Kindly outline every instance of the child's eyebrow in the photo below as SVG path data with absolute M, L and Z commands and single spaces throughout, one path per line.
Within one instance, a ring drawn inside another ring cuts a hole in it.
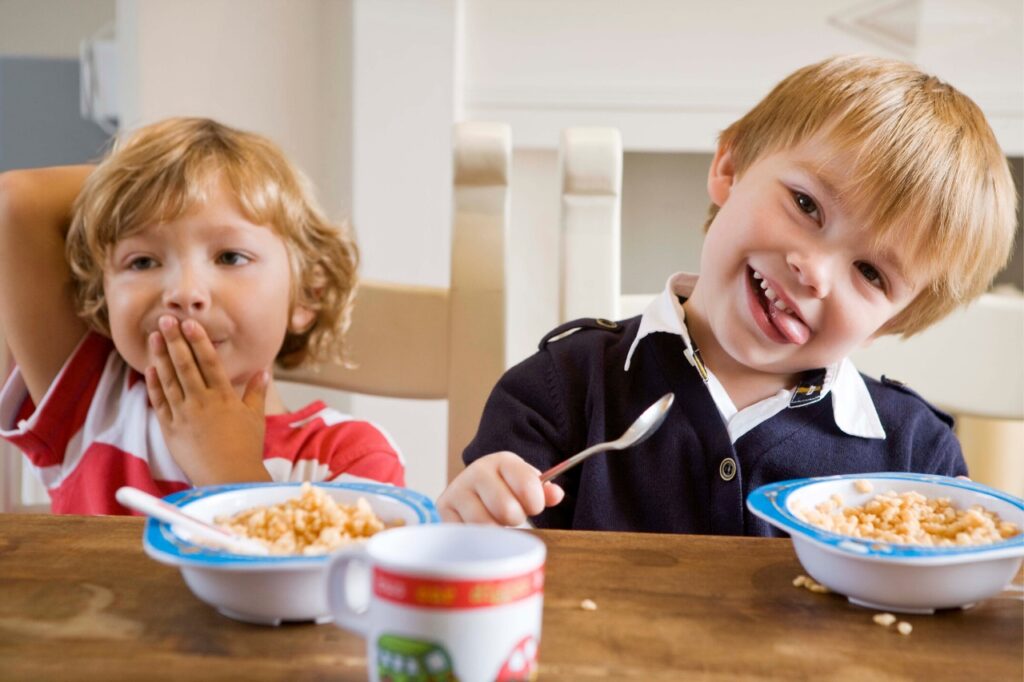
M 879 252 L 879 256 L 887 267 L 889 267 L 897 279 L 910 289 L 916 286 L 916 280 L 911 277 L 904 259 L 899 257 L 898 252 L 888 248 L 884 248 Z
M 835 181 L 830 173 L 825 170 L 822 166 L 805 161 L 797 160 L 796 165 L 798 169 L 811 178 L 814 182 L 820 186 L 830 200 L 837 203 L 841 203 L 841 194 L 837 188 L 839 183 Z

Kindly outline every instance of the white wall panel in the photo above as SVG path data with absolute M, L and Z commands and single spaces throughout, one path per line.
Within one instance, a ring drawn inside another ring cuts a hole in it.
M 674 0 L 470 0 L 466 3 L 466 107 L 468 117 L 510 121 L 517 146 L 555 148 L 560 130 L 570 125 L 618 126 L 627 151 L 712 151 L 717 132 L 741 115 L 783 77 L 798 67 L 838 53 L 866 52 L 911 60 L 962 88 L 986 110 L 1007 153 L 1024 152 L 1024 64 L 1020 0 L 919 0 L 915 2 L 864 2 L 860 0 L 775 0 L 771 2 Z

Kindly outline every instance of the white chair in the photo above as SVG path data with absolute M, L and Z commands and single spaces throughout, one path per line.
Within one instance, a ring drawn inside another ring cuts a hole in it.
M 358 289 L 349 337 L 351 359 L 356 368 L 331 365 L 276 372 L 277 378 L 361 394 L 399 398 L 448 399 L 448 443 L 446 462 L 448 480 L 462 469 L 461 453 L 476 431 L 486 398 L 505 368 L 505 256 L 509 222 L 508 186 L 511 155 L 511 133 L 505 124 L 462 123 L 455 126 L 451 283 L 447 288 L 364 281 Z
M 562 322 L 583 317 L 601 317 L 614 320 L 639 315 L 656 294 L 621 294 L 621 199 L 623 164 L 622 137 L 616 128 L 576 127 L 565 129 L 561 135 L 559 151 L 561 265 L 561 286 L 559 292 L 559 317 Z
M 969 306 L 955 312 L 919 334 L 904 341 L 896 337 L 882 337 L 851 357 L 860 370 L 873 375 L 884 374 L 903 381 L 925 395 L 938 406 L 958 414 L 1005 419 L 1024 419 L 1024 295 L 989 293 L 983 295 Z
M 957 416 L 957 432 L 974 479 L 1024 496 L 1024 296 L 991 293 L 906 341 L 885 336 L 852 357 L 858 369 L 876 378 L 883 374 L 903 381 L 930 401 Z M 627 295 L 620 294 L 620 218 L 622 171 L 622 142 L 616 130 L 604 128 L 570 128 L 563 131 L 560 148 L 562 259 L 562 321 L 582 317 L 628 318 L 640 314 L 657 293 Z
M 562 132 L 559 151 L 561 256 L 561 286 L 559 294 L 559 314 L 562 322 L 586 316 L 620 319 L 621 265 L 620 235 L 621 229 L 622 146 L 620 133 L 615 128 L 569 128 Z
M 904 382 L 927 399 L 957 417 L 957 430 L 972 477 L 981 482 L 1024 496 L 1024 294 L 1010 292 L 985 294 L 964 309 L 958 310 L 926 330 L 906 340 L 895 337 L 881 337 L 869 346 L 854 353 L 852 359 L 859 370 L 871 376 L 885 375 Z

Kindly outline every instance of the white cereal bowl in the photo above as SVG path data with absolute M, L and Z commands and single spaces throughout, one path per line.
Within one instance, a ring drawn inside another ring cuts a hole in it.
M 326 571 L 329 555 L 308 556 L 292 555 L 262 556 L 238 554 L 194 543 L 185 529 L 150 518 L 146 522 L 143 539 L 145 553 L 159 562 L 179 567 L 186 583 L 197 597 L 230 618 L 256 624 L 277 625 L 285 621 L 329 622 L 331 618 L 326 599 Z M 301 483 L 248 483 L 194 488 L 167 496 L 164 500 L 207 522 L 254 507 L 279 504 L 299 496 Z M 362 496 L 385 524 L 399 523 L 413 525 L 439 522 L 439 516 L 431 500 L 420 493 L 389 485 L 366 482 L 314 483 L 341 504 L 352 505 Z
M 848 598 L 850 602 L 873 609 L 911 613 L 932 613 L 937 609 L 961 607 L 966 608 L 1003 590 L 1020 568 L 1024 554 L 1024 533 L 995 544 L 960 547 L 933 547 L 893 544 L 850 537 L 826 531 L 797 517 L 796 510 L 808 510 L 838 494 L 844 506 L 861 506 L 879 493 L 916 491 L 929 498 L 945 497 L 961 509 L 977 504 L 1024 529 L 1024 500 L 974 482 L 941 476 L 909 473 L 874 473 L 791 480 L 763 486 L 752 492 L 746 502 L 751 512 L 791 535 L 796 555 L 811 578 Z M 857 480 L 869 480 L 874 490 L 862 494 L 854 487 Z

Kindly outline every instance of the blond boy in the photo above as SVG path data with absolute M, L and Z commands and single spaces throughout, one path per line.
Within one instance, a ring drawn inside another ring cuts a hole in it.
M 1007 162 L 979 108 L 955 89 L 905 63 L 857 56 L 833 58 L 796 71 L 722 135 L 706 181 L 712 204 L 699 275 L 672 275 L 664 291 L 639 317 L 612 324 L 585 319 L 557 328 L 541 342 L 541 351 L 509 371 L 492 392 L 478 434 L 463 456 L 469 466 L 438 499 L 443 519 L 516 525 L 529 518 L 545 527 L 726 534 L 770 534 L 770 528 L 745 510 L 744 499 L 754 487 L 782 479 L 873 471 L 913 471 L 962 476 L 967 471 L 949 418 L 899 383 L 860 376 L 846 356 L 881 334 L 915 334 L 982 293 L 1008 258 L 1015 228 L 1015 197 Z M 645 407 L 670 390 L 677 396 L 668 420 L 655 435 L 631 451 L 591 458 L 553 483 L 542 485 L 536 473 L 593 444 L 619 436 Z M 950 349 L 950 362 L 974 361 Z
M 269 140 L 207 120 L 182 118 L 160 122 L 132 133 L 98 166 L 21 171 L 0 176 L 0 321 L 18 366 L 0 393 L 0 434 L 21 448 L 49 491 L 55 513 L 124 513 L 113 497 L 118 486 L 131 485 L 161 496 L 194 485 L 247 481 L 331 479 L 345 473 L 401 484 L 404 470 L 395 449 L 379 430 L 315 402 L 295 412 L 287 411 L 274 386 L 271 369 L 339 355 L 355 283 L 358 254 L 354 241 L 324 218 L 306 181 Z

